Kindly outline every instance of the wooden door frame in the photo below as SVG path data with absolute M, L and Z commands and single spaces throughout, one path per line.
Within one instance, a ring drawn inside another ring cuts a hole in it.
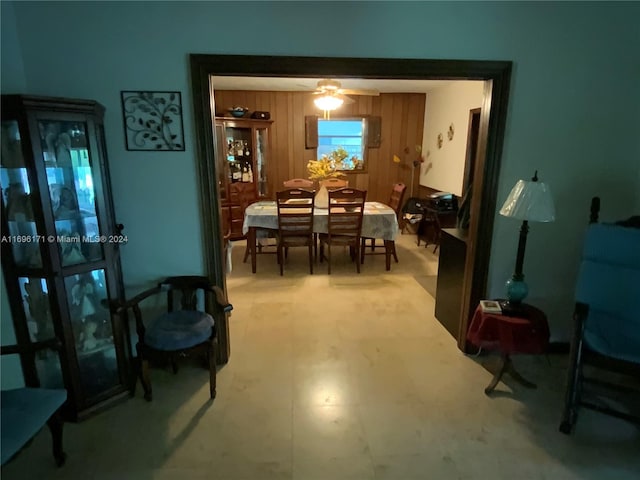
M 218 285 L 226 287 L 223 252 L 220 206 L 216 200 L 218 196 L 217 174 L 215 162 L 214 119 L 215 115 L 214 94 L 210 76 L 301 77 L 311 77 L 437 80 L 484 80 L 485 84 L 478 142 L 478 155 L 473 185 L 474 196 L 471 203 L 469 231 L 463 288 L 460 326 L 457 342 L 460 349 L 466 351 L 466 334 L 470 313 L 486 291 L 498 182 L 506 121 L 512 62 L 506 61 L 359 58 L 190 54 L 190 65 L 194 113 L 194 126 L 197 142 L 196 159 L 200 181 L 200 195 L 205 266 L 207 275 Z
M 467 134 L 467 140 L 465 164 L 463 179 L 463 187 L 462 194 L 464 195 L 466 192 L 468 182 L 471 175 L 471 165 L 475 165 L 474 159 L 472 157 L 472 151 L 471 151 L 473 143 L 471 139 L 473 132 L 473 119 L 475 115 L 480 115 L 482 110 L 481 108 L 474 108 L 469 110 L 469 120 Z M 475 156 L 477 161 L 478 145 L 478 139 L 476 139 L 476 149 Z M 480 130 L 479 125 L 477 130 Z M 473 173 L 475 176 L 475 171 Z

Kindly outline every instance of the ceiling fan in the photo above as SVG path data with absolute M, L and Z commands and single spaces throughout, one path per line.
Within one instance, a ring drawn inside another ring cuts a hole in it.
M 331 79 L 322 79 L 317 82 L 317 87 L 312 95 L 330 96 L 341 99 L 345 103 L 352 103 L 355 101 L 346 95 L 361 95 L 378 96 L 379 94 L 378 90 L 368 89 L 346 89 L 341 87 L 341 83 L 339 81 Z

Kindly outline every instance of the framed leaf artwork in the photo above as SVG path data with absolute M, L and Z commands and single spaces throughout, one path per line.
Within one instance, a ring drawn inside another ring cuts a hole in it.
M 121 91 L 121 96 L 126 149 L 130 151 L 185 151 L 182 111 L 181 93 L 176 91 L 161 92 L 143 91 Z

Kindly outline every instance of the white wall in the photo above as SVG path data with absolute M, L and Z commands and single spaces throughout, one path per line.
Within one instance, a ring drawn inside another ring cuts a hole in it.
M 513 68 L 498 190 L 498 204 L 504 199 L 517 179 L 529 177 L 535 168 L 552 189 L 557 205 L 557 222 L 531 226 L 524 269 L 530 286 L 530 301 L 548 313 L 553 337 L 567 338 L 580 248 L 591 196 L 602 196 L 604 218 L 629 216 L 637 200 L 640 115 L 634 105 L 640 105 L 639 72 L 640 2 L 340 2 L 338 16 L 335 3 L 325 2 L 15 2 L 14 7 L 28 93 L 96 99 L 106 106 L 106 134 L 117 219 L 124 223 L 131 242 L 121 249 L 126 287 L 149 282 L 169 273 L 204 272 L 188 54 L 197 53 L 443 59 L 510 60 Z M 124 90 L 179 90 L 184 94 L 186 152 L 128 152 L 124 147 L 119 91 Z M 496 215 L 489 271 L 489 296 L 503 295 L 503 284 L 513 271 L 519 224 Z M 314 25 L 331 25 L 331 34 L 310 34 L 310 18 Z
M 426 101 L 422 151 L 426 161 L 421 165 L 420 180 L 420 185 L 452 193 L 458 196 L 462 196 L 464 170 L 466 157 L 467 137 L 469 121 L 469 110 L 482 107 L 484 82 L 480 81 L 458 81 L 426 93 Z M 447 134 L 450 124 L 454 124 L 454 136 L 450 141 Z M 440 133 L 443 138 L 442 148 L 438 148 L 437 138 Z

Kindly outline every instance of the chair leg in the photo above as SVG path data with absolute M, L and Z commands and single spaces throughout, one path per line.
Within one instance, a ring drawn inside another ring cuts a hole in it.
M 309 244 L 308 247 L 309 266 L 310 270 L 310 274 L 313 274 L 313 248 L 311 244 Z
M 376 244 L 376 240 L 375 238 L 371 238 L 370 240 L 371 246 L 370 244 L 371 250 L 373 253 L 375 250 Z
M 278 263 L 279 263 L 280 276 L 283 276 L 283 267 L 284 263 L 283 252 L 283 248 L 280 244 L 278 247 L 277 254 Z
M 246 262 L 250 254 L 250 251 L 249 240 L 247 237 L 247 244 L 245 248 L 245 251 L 243 259 L 243 263 L 247 263 Z
M 138 342 L 136 345 L 137 354 L 139 361 L 139 370 L 140 380 L 143 387 L 144 393 L 144 398 L 148 401 L 152 401 L 152 391 L 150 379 L 149 366 L 149 362 L 143 352 L 145 347 Z
M 52 449 L 54 458 L 58 467 L 61 467 L 66 462 L 66 454 L 63 450 L 63 427 L 64 421 L 59 409 L 48 419 L 47 424 L 51 433 L 53 446 Z
M 316 233 L 313 234 L 313 239 L 314 253 L 315 261 L 317 261 L 318 257 L 318 234 Z
M 574 312 L 574 336 L 572 340 L 571 347 L 565 396 L 565 401 L 561 423 L 558 429 L 563 433 L 570 434 L 577 419 L 577 409 L 580 397 L 582 371 L 583 328 L 584 320 L 588 312 L 588 308 L 585 304 L 577 303 Z
M 360 263 L 361 265 L 360 259 L 361 255 L 360 246 L 360 242 L 356 242 L 354 247 L 353 247 L 355 251 L 355 259 L 356 263 L 357 273 L 360 273 Z
M 174 375 L 177 374 L 178 370 L 178 366 L 176 356 L 178 354 L 171 354 L 169 358 L 170 358 L 170 362 L 172 369 L 172 371 Z
M 216 361 L 216 340 L 214 336 L 208 344 L 208 351 L 207 353 L 209 366 L 210 386 L 210 398 L 213 399 L 216 397 L 216 384 L 217 380 Z
M 328 255 L 327 259 L 328 267 L 328 273 L 330 276 L 331 272 L 331 243 L 328 243 L 327 246 L 327 251 Z
M 395 242 L 396 241 L 392 241 L 391 246 L 392 244 L 392 254 L 395 261 L 395 263 L 399 263 L 396 251 Z
M 144 398 L 148 401 L 152 401 L 152 391 L 150 379 L 149 366 L 149 362 L 143 352 L 145 347 L 139 343 L 136 346 L 138 356 L 140 364 L 140 379 L 143 387 L 144 393 Z
M 366 246 L 366 241 L 363 237 L 361 240 L 360 253 L 360 261 L 362 265 L 364 263 Z

